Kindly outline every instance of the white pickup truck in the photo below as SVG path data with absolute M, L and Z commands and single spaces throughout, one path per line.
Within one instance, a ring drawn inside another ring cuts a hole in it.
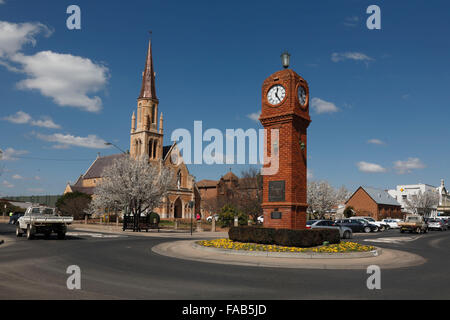
M 66 217 L 60 216 L 55 213 L 55 209 L 49 207 L 37 206 L 31 206 L 26 211 L 24 215 L 18 219 L 16 226 L 16 236 L 21 237 L 25 232 L 27 239 L 31 240 L 37 233 L 43 234 L 48 238 L 52 232 L 56 233 L 59 239 L 64 239 L 67 230 L 67 226 L 73 222 L 73 217 Z

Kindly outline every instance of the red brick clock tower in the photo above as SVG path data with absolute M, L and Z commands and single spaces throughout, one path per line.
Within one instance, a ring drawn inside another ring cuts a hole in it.
M 273 74 L 264 81 L 262 88 L 262 110 L 259 120 L 266 130 L 267 146 L 267 154 L 265 158 L 264 170 L 277 172 L 263 172 L 263 199 L 264 227 L 291 229 L 306 229 L 307 189 L 307 129 L 311 121 L 309 115 L 309 90 L 307 82 L 295 72 L 289 68 L 289 53 L 284 53 L 281 55 L 284 69 Z M 278 129 L 278 139 L 272 139 L 272 129 Z M 267 169 L 276 166 L 273 159 L 278 157 L 278 170 Z M 270 158 L 272 163 L 267 163 Z

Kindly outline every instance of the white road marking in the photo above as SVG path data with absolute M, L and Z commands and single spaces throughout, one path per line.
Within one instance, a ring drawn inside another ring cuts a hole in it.
M 113 238 L 126 237 L 121 235 L 107 234 L 94 233 L 82 232 L 67 232 L 66 235 L 73 236 L 89 236 L 95 238 Z
M 415 240 L 421 237 L 419 236 L 412 236 L 410 237 L 389 237 L 373 239 L 364 239 L 363 241 L 373 242 L 388 243 L 396 244 L 414 241 Z

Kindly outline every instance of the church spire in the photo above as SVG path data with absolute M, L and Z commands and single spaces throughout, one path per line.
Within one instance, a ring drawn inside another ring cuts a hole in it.
M 142 87 L 140 92 L 139 99 L 144 98 L 157 100 L 155 86 L 155 74 L 153 65 L 152 54 L 151 40 L 149 40 L 145 69 L 143 73 Z

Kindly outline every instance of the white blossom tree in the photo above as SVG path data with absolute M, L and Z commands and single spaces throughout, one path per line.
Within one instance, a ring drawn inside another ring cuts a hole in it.
M 307 194 L 308 210 L 309 214 L 313 216 L 318 219 L 322 219 L 327 211 L 330 211 L 336 203 L 336 192 L 334 188 L 326 181 L 308 181 Z
M 107 209 L 120 210 L 128 206 L 129 213 L 134 216 L 134 221 L 137 222 L 142 213 L 150 212 L 161 205 L 165 198 L 169 189 L 175 185 L 175 178 L 172 172 L 158 163 L 158 164 L 149 163 L 148 158 L 144 157 L 138 159 L 134 159 L 129 156 L 124 156 L 114 161 L 112 165 L 106 168 L 103 172 L 101 181 L 95 189 L 93 199 L 90 205 L 90 212 L 97 212 Z
M 420 191 L 416 194 L 411 196 L 407 199 L 405 199 L 406 209 L 414 214 L 418 214 L 422 215 L 429 216 L 434 209 L 435 209 L 439 203 L 439 194 L 436 192 L 428 191 L 422 192 Z
M 335 195 L 336 203 L 337 204 L 345 203 L 348 200 L 351 195 L 351 194 L 345 186 L 341 186 L 338 190 L 337 188 Z
M 323 219 L 325 214 L 333 209 L 333 207 L 348 200 L 351 194 L 347 189 L 343 186 L 336 190 L 325 180 L 321 181 L 315 181 L 313 180 L 308 182 L 307 191 L 307 195 L 308 211 L 310 218 Z

